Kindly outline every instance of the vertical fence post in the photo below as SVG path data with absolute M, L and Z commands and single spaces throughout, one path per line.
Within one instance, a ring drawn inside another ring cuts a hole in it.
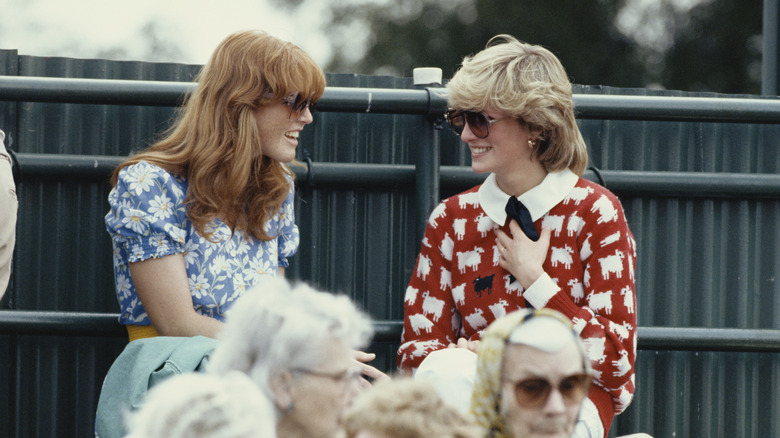
M 778 95 L 778 91 L 780 79 L 778 72 L 778 67 L 780 64 L 780 45 L 778 42 L 778 28 L 780 28 L 780 23 L 779 0 L 763 0 L 762 63 L 761 95 Z
M 424 88 L 428 91 L 428 103 L 429 111 L 425 118 L 419 118 L 419 141 L 416 148 L 415 176 L 416 200 L 416 233 L 418 241 L 422 239 L 429 214 L 440 200 L 440 145 L 439 132 L 441 128 L 440 123 L 436 120 L 441 118 L 441 114 L 436 114 L 433 108 L 434 97 L 430 87 L 441 87 L 442 71 L 438 68 L 416 68 L 413 72 L 414 83 L 415 87 Z

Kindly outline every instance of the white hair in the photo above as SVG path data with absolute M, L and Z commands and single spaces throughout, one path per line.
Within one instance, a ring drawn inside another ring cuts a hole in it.
M 507 339 L 507 344 L 518 345 L 524 345 L 550 353 L 556 353 L 574 341 L 582 358 L 586 373 L 590 371 L 590 362 L 583 342 L 579 336 L 573 331 L 569 323 L 561 318 L 552 317 L 548 315 L 539 315 L 530 318 L 521 324 L 514 328 Z
M 292 285 L 282 278 L 275 278 L 263 282 L 254 287 L 238 300 L 227 315 L 225 325 L 219 335 L 219 343 L 208 362 L 207 371 L 220 374 L 232 370 L 242 371 L 252 378 L 268 397 L 274 399 L 269 385 L 270 378 L 292 368 L 314 369 L 324 361 L 330 342 L 334 339 L 349 349 L 359 349 L 366 346 L 372 335 L 370 319 L 359 310 L 348 297 L 319 291 L 303 283 Z
M 124 438 L 250 438 L 260 436 L 276 436 L 274 407 L 271 402 L 244 373 L 233 372 L 222 375 L 211 375 L 199 373 L 191 373 L 174 376 L 155 386 L 149 391 L 142 407 L 127 417 L 128 434 Z

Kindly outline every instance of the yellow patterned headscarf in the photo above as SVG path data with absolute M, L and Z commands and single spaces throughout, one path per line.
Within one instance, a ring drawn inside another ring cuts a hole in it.
M 567 318 L 560 313 L 551 309 L 543 308 L 541 309 L 521 309 L 510 313 L 496 320 L 487 328 L 482 336 L 478 352 L 477 366 L 470 408 L 473 421 L 486 432 L 486 436 L 494 438 L 510 438 L 511 434 L 507 431 L 505 419 L 502 414 L 501 387 L 503 357 L 509 336 L 515 329 L 531 318 L 538 316 L 547 316 L 555 318 L 571 328 L 572 324 Z

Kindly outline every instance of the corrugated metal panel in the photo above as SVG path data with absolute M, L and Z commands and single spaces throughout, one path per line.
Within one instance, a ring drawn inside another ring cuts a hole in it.
M 638 243 L 638 317 L 640 326 L 687 327 L 780 328 L 780 288 L 776 280 L 780 258 L 779 199 L 694 199 L 621 196 L 629 221 Z M 692 436 L 780 436 L 777 413 L 780 409 L 780 355 L 712 352 L 663 352 L 643 351 L 639 354 L 636 397 L 625 413 L 616 418 L 611 436 L 645 430 L 657 437 Z M 622 170 L 759 173 L 776 174 L 780 169 L 777 149 L 780 125 L 582 120 L 580 124 L 589 147 L 592 164 L 601 169 Z M 601 87 L 581 87 L 578 92 L 614 94 L 652 94 L 646 90 L 618 90 Z M 653 92 L 658 95 L 713 95 L 670 92 Z
M 775 278 L 778 266 L 778 199 L 692 199 L 638 196 L 619 192 L 639 246 L 638 303 L 640 326 L 780 328 L 780 296 Z M 376 320 L 401 319 L 403 295 L 420 243 L 416 233 L 416 206 L 412 190 L 316 186 L 303 183 L 298 186 L 297 217 L 304 242 L 288 273 L 326 290 L 351 294 Z M 642 430 L 657 436 L 780 436 L 778 385 L 780 378 L 780 356 L 776 354 L 642 351 L 639 357 L 637 399 L 615 422 L 612 435 Z M 12 289 L 3 303 L 17 309 L 116 312 L 108 237 L 103 226 L 108 188 L 106 181 L 25 180 L 19 184 L 20 206 L 17 250 Z M 10 364 L 0 371 L 0 413 L 0 436 L 81 436 L 89 434 L 101 379 L 123 344 L 120 340 L 33 336 L 0 336 L 0 362 Z M 778 173 L 778 125 L 580 120 L 593 165 L 601 169 L 706 172 Z M 147 144 L 168 124 L 173 108 L 0 102 L 0 123 L 12 136 L 17 152 L 122 156 Z M 427 145 L 418 116 L 370 114 L 317 113 L 315 123 L 302 134 L 299 159 L 317 162 L 415 164 L 418 149 Z M 19 57 L 13 51 L 0 51 L 0 73 L 18 75 L 190 81 L 197 66 L 51 58 Z M 411 88 L 411 79 L 329 74 L 329 86 Z M 452 134 L 441 132 L 441 163 L 450 166 L 468 166 L 468 155 Z M 689 94 L 581 86 L 576 93 L 685 95 Z M 383 369 L 393 369 L 396 344 L 374 345 Z
M 106 178 L 95 181 L 25 179 L 16 186 L 20 205 L 18 219 L 17 240 L 12 287 L 3 301 L 13 309 L 116 312 L 118 308 L 113 290 L 111 247 L 102 219 L 107 207 L 106 200 L 109 188 Z M 9 384 L 0 403 L 0 436 L 34 437 L 92 436 L 94 413 L 103 377 L 126 343 L 123 339 L 79 338 L 40 336 L 3 336 L 0 362 L 4 363 L 1 380 Z M 149 143 L 170 119 L 175 108 L 2 102 L 4 130 L 13 135 L 15 151 L 25 153 L 96 155 L 124 155 Z M 21 56 L 0 65 L 14 65 L 18 70 L 0 72 L 25 76 L 71 77 L 182 81 L 191 80 L 197 70 L 196 66 Z

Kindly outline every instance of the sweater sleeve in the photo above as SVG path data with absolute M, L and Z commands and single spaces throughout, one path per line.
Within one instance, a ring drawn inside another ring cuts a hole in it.
M 570 318 L 586 346 L 597 385 L 605 390 L 611 397 L 615 414 L 622 412 L 632 400 L 634 389 L 634 368 L 636 356 L 636 327 L 634 270 L 636 263 L 635 243 L 619 200 L 609 192 L 605 191 L 593 197 L 594 201 L 579 211 L 584 223 L 577 241 L 579 257 L 582 264 L 582 280 L 556 284 L 546 275 L 541 278 L 526 291 L 526 299 L 536 307 L 550 307 L 562 312 Z
M 421 362 L 430 352 L 444 348 L 450 343 L 455 342 L 457 333 L 460 327 L 460 321 L 456 319 L 457 311 L 451 290 L 450 276 L 452 259 L 452 248 L 451 244 L 452 226 L 448 223 L 445 203 L 441 203 L 434 210 L 429 219 L 413 273 L 406 291 L 404 301 L 404 325 L 400 347 L 397 353 L 397 364 L 400 372 L 410 372 L 417 368 Z

